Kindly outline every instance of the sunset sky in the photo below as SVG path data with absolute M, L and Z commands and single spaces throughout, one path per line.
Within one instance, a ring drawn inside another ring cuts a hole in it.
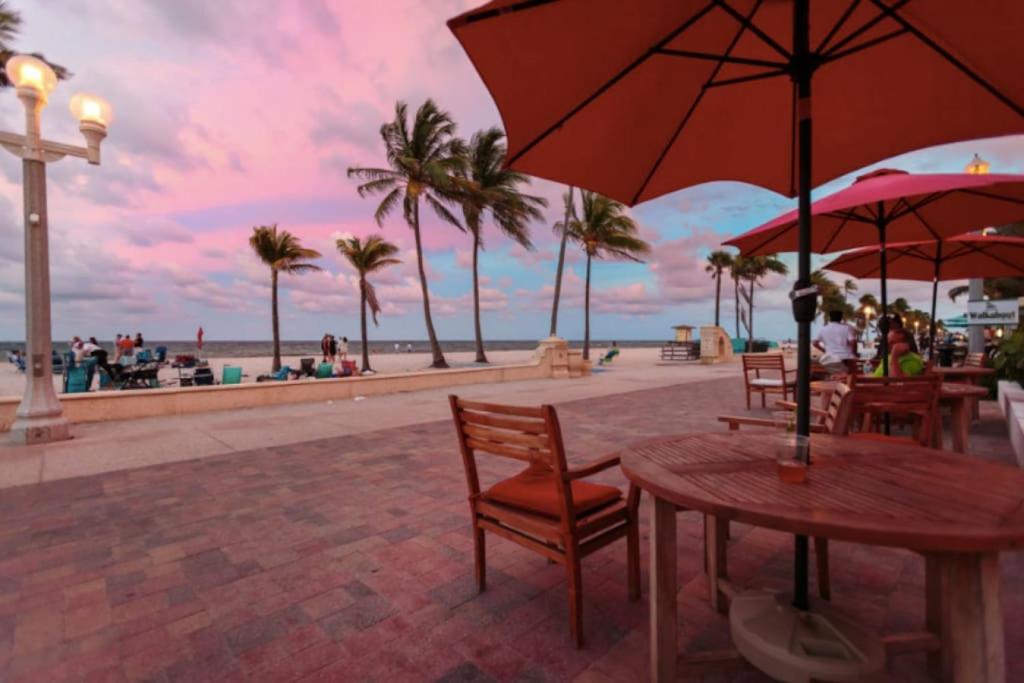
M 247 242 L 253 225 L 276 223 L 324 254 L 322 273 L 285 279 L 282 294 L 282 336 L 286 339 L 317 339 L 325 332 L 358 337 L 357 291 L 352 273 L 332 245 L 339 234 L 374 234 L 373 201 L 359 198 L 345 168 L 384 163 L 378 130 L 400 99 L 414 108 L 429 96 L 453 114 L 462 136 L 500 122 L 492 101 L 444 21 L 475 3 L 440 0 L 306 0 L 282 3 L 263 0 L 11 0 L 25 21 L 17 49 L 40 52 L 74 72 L 72 80 L 59 85 L 42 117 L 46 138 L 82 144 L 67 102 L 76 91 L 91 91 L 110 99 L 115 115 L 98 168 L 70 158 L 49 167 L 49 190 L 55 339 L 93 335 L 107 341 L 116 333 L 141 331 L 150 339 L 188 339 L 201 324 L 209 339 L 269 339 L 269 271 L 253 257 Z M 648 264 L 598 263 L 594 269 L 593 334 L 595 338 L 668 339 L 671 324 L 711 322 L 714 284 L 702 269 L 705 255 L 723 240 L 793 207 L 791 201 L 765 190 L 733 183 L 713 183 L 681 191 L 632 210 L 654 250 Z M 535 252 L 512 246 L 488 228 L 482 265 L 486 339 L 536 339 L 546 336 L 557 245 L 550 225 L 560 218 L 560 186 L 537 180 L 532 189 L 552 201 L 545 222 L 533 225 Z M 441 339 L 471 339 L 470 238 L 430 217 L 423 225 L 436 323 Z M 0 340 L 21 339 L 24 334 L 20 162 L 7 153 L 0 155 Z M 384 313 L 371 336 L 381 339 L 424 339 L 411 232 L 396 213 L 383 228 L 384 237 L 402 246 L 403 264 L 376 278 Z M 874 165 L 918 171 L 960 171 L 977 151 L 999 172 L 1024 172 L 1024 136 L 930 149 Z M 778 277 L 759 293 L 755 332 L 775 340 L 796 335 L 786 302 L 787 280 Z M 582 260 L 571 253 L 560 332 L 571 339 L 582 336 Z M 12 91 L 0 97 L 2 129 L 20 131 L 24 114 Z M 928 308 L 930 286 L 894 282 L 892 296 L 906 296 L 915 307 Z M 943 285 L 941 316 L 963 312 L 946 299 Z M 725 297 L 722 313 L 732 332 L 732 298 Z M 819 194 L 849 183 L 853 174 L 819 189 Z

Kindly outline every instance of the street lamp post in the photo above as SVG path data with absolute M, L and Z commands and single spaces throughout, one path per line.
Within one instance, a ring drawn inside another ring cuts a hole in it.
M 26 388 L 11 429 L 11 441 L 20 444 L 45 443 L 69 438 L 69 428 L 53 385 L 49 263 L 45 165 L 68 156 L 80 157 L 95 165 L 100 164 L 100 146 L 111 118 L 110 105 L 96 96 L 78 94 L 71 100 L 71 109 L 80 122 L 80 130 L 86 140 L 86 147 L 79 147 L 42 139 L 40 129 L 41 112 L 58 80 L 46 62 L 29 55 L 16 55 L 8 60 L 5 71 L 25 108 L 26 124 L 24 136 L 0 131 L 0 146 L 22 159 L 25 233 Z
M 968 327 L 968 351 L 972 353 L 985 352 L 984 328 L 980 326 L 974 325 Z M 972 159 L 965 168 L 966 173 L 979 175 L 988 174 L 990 170 L 990 164 L 975 153 Z M 981 301 L 984 297 L 984 278 L 971 278 L 968 282 L 968 301 Z

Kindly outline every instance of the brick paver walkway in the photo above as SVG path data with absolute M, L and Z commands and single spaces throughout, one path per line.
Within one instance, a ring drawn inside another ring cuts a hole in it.
M 633 681 L 647 678 L 646 513 L 643 549 L 645 599 L 637 604 L 626 601 L 624 543 L 615 544 L 584 561 L 584 613 L 587 647 L 579 652 L 570 646 L 563 568 L 498 538 L 488 544 L 489 591 L 475 594 L 464 478 L 450 423 L 440 422 L 0 491 L 0 681 L 236 680 L 409 681 Z M 714 415 L 742 410 L 740 387 L 708 382 L 569 403 L 559 407 L 571 456 L 579 463 L 654 434 L 718 428 Z M 917 629 L 923 612 L 922 560 L 907 552 L 834 544 L 832 560 L 835 602 L 878 629 Z M 715 648 L 728 645 L 728 624 L 708 608 L 700 565 L 698 518 L 680 517 L 681 649 Z M 735 527 L 729 569 L 737 583 L 785 588 L 790 580 L 790 540 L 779 533 Z M 1008 553 L 1003 564 L 1010 681 L 1024 679 L 1024 561 Z M 988 418 L 971 437 L 975 452 L 1009 460 L 1009 446 L 987 404 Z M 895 658 L 888 680 L 923 680 L 923 656 Z M 744 670 L 706 680 L 763 681 L 761 674 Z M 497 464 L 484 470 L 484 480 L 508 470 Z M 617 471 L 604 479 L 621 483 Z

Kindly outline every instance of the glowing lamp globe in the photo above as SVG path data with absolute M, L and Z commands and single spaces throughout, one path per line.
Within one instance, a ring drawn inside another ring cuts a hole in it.
M 71 98 L 70 109 L 75 118 L 82 124 L 97 124 L 104 127 L 109 125 L 113 118 L 111 105 L 100 97 L 86 93 L 78 93 Z
M 979 155 L 975 153 L 971 161 L 965 168 L 965 172 L 969 174 L 976 174 L 981 175 L 989 173 L 990 168 L 990 164 L 979 156 Z
M 19 90 L 25 90 L 34 91 L 38 97 L 45 100 L 50 92 L 56 87 L 57 81 L 56 75 L 49 65 L 42 60 L 30 55 L 19 54 L 12 57 L 6 62 L 5 71 L 10 82 Z

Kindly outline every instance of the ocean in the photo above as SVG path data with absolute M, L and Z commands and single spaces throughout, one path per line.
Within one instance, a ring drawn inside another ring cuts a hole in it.
M 208 358 L 270 357 L 273 351 L 271 341 L 211 340 L 205 339 L 201 355 Z M 429 353 L 430 347 L 426 340 L 370 340 L 370 352 L 374 354 L 395 353 L 395 344 L 399 345 L 400 353 L 406 353 L 410 344 L 412 352 Z M 281 352 L 283 356 L 318 355 L 320 351 L 320 339 L 314 340 L 281 340 Z M 167 346 L 169 357 L 185 354 L 197 354 L 196 340 L 159 340 L 145 339 L 146 347 L 152 349 L 158 346 Z M 531 350 L 537 347 L 537 340 L 494 340 L 485 342 L 485 349 L 491 351 L 514 350 Z M 474 340 L 446 340 L 440 342 L 444 352 L 470 352 L 475 350 Z M 622 340 L 616 342 L 622 348 L 660 347 L 665 340 Z M 0 349 L 24 349 L 24 341 L 0 341 Z M 361 345 L 358 340 L 349 338 L 349 355 L 361 354 Z M 59 354 L 68 351 L 69 341 L 54 341 L 54 348 Z M 601 348 L 610 346 L 611 340 L 591 340 L 591 346 Z M 100 340 L 101 346 L 112 352 L 113 345 L 110 340 Z M 582 340 L 570 340 L 571 348 L 582 348 Z

